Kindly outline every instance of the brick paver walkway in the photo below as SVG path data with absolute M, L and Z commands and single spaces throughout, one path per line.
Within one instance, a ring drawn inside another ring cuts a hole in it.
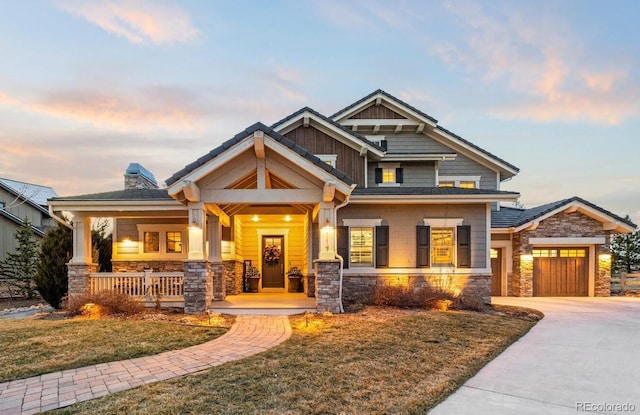
M 236 322 L 226 334 L 209 342 L 184 349 L 165 352 L 152 356 L 113 362 L 47 374 L 30 378 L 0 383 L 0 415 L 31 414 L 58 408 L 147 384 L 181 376 L 210 368 L 214 366 L 256 354 L 278 345 L 290 337 L 291 329 L 287 316 L 268 316 L 242 315 L 237 317 Z

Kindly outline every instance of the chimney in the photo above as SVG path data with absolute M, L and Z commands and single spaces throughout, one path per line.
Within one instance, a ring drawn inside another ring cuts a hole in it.
M 125 181 L 125 189 L 155 189 L 159 188 L 153 174 L 138 163 L 130 163 L 124 175 Z

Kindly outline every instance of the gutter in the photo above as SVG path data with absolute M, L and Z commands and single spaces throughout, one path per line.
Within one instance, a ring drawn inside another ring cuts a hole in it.
M 339 291 L 338 297 L 339 303 L 340 313 L 344 313 L 344 309 L 342 301 L 343 283 L 344 258 L 337 253 L 337 211 L 342 208 L 349 204 L 351 194 L 349 194 L 343 203 L 339 205 L 334 208 L 333 217 L 333 222 L 336 229 L 334 232 L 334 247 L 336 247 L 336 251 L 335 256 L 340 262 L 340 268 Z M 351 191 L 355 190 L 356 184 L 352 184 L 351 187 Z
M 49 215 L 60 224 L 61 224 L 68 228 L 69 229 L 73 230 L 73 226 L 72 226 L 66 221 L 55 214 L 53 210 L 53 206 L 52 205 L 48 205 L 49 211 Z

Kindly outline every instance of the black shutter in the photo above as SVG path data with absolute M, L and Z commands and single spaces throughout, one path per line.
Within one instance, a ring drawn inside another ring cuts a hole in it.
M 375 226 L 375 232 L 376 256 L 375 258 L 376 268 L 385 268 L 389 266 L 389 226 Z
M 467 225 L 457 226 L 457 267 L 462 268 L 471 268 L 471 227 Z
M 416 267 L 430 267 L 430 226 L 417 226 L 416 229 L 417 240 L 416 243 L 417 248 L 416 255 Z
M 387 141 L 388 140 L 381 140 L 380 143 L 381 146 L 386 152 L 388 148 Z
M 343 267 L 345 268 L 349 268 L 349 228 L 346 226 L 339 226 L 336 228 L 337 242 L 337 254 L 341 256 L 344 260 Z
M 382 168 L 375 168 L 375 183 L 382 183 Z
M 403 168 L 396 168 L 396 183 L 403 183 Z

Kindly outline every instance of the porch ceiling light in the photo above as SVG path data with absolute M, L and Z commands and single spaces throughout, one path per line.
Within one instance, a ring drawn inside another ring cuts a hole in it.
M 290 215 L 286 215 L 285 217 L 285 221 L 288 222 L 292 221 L 291 220 L 291 216 Z
M 258 215 L 254 215 L 252 218 L 252 219 L 254 222 L 258 222 L 259 220 L 259 219 Z

